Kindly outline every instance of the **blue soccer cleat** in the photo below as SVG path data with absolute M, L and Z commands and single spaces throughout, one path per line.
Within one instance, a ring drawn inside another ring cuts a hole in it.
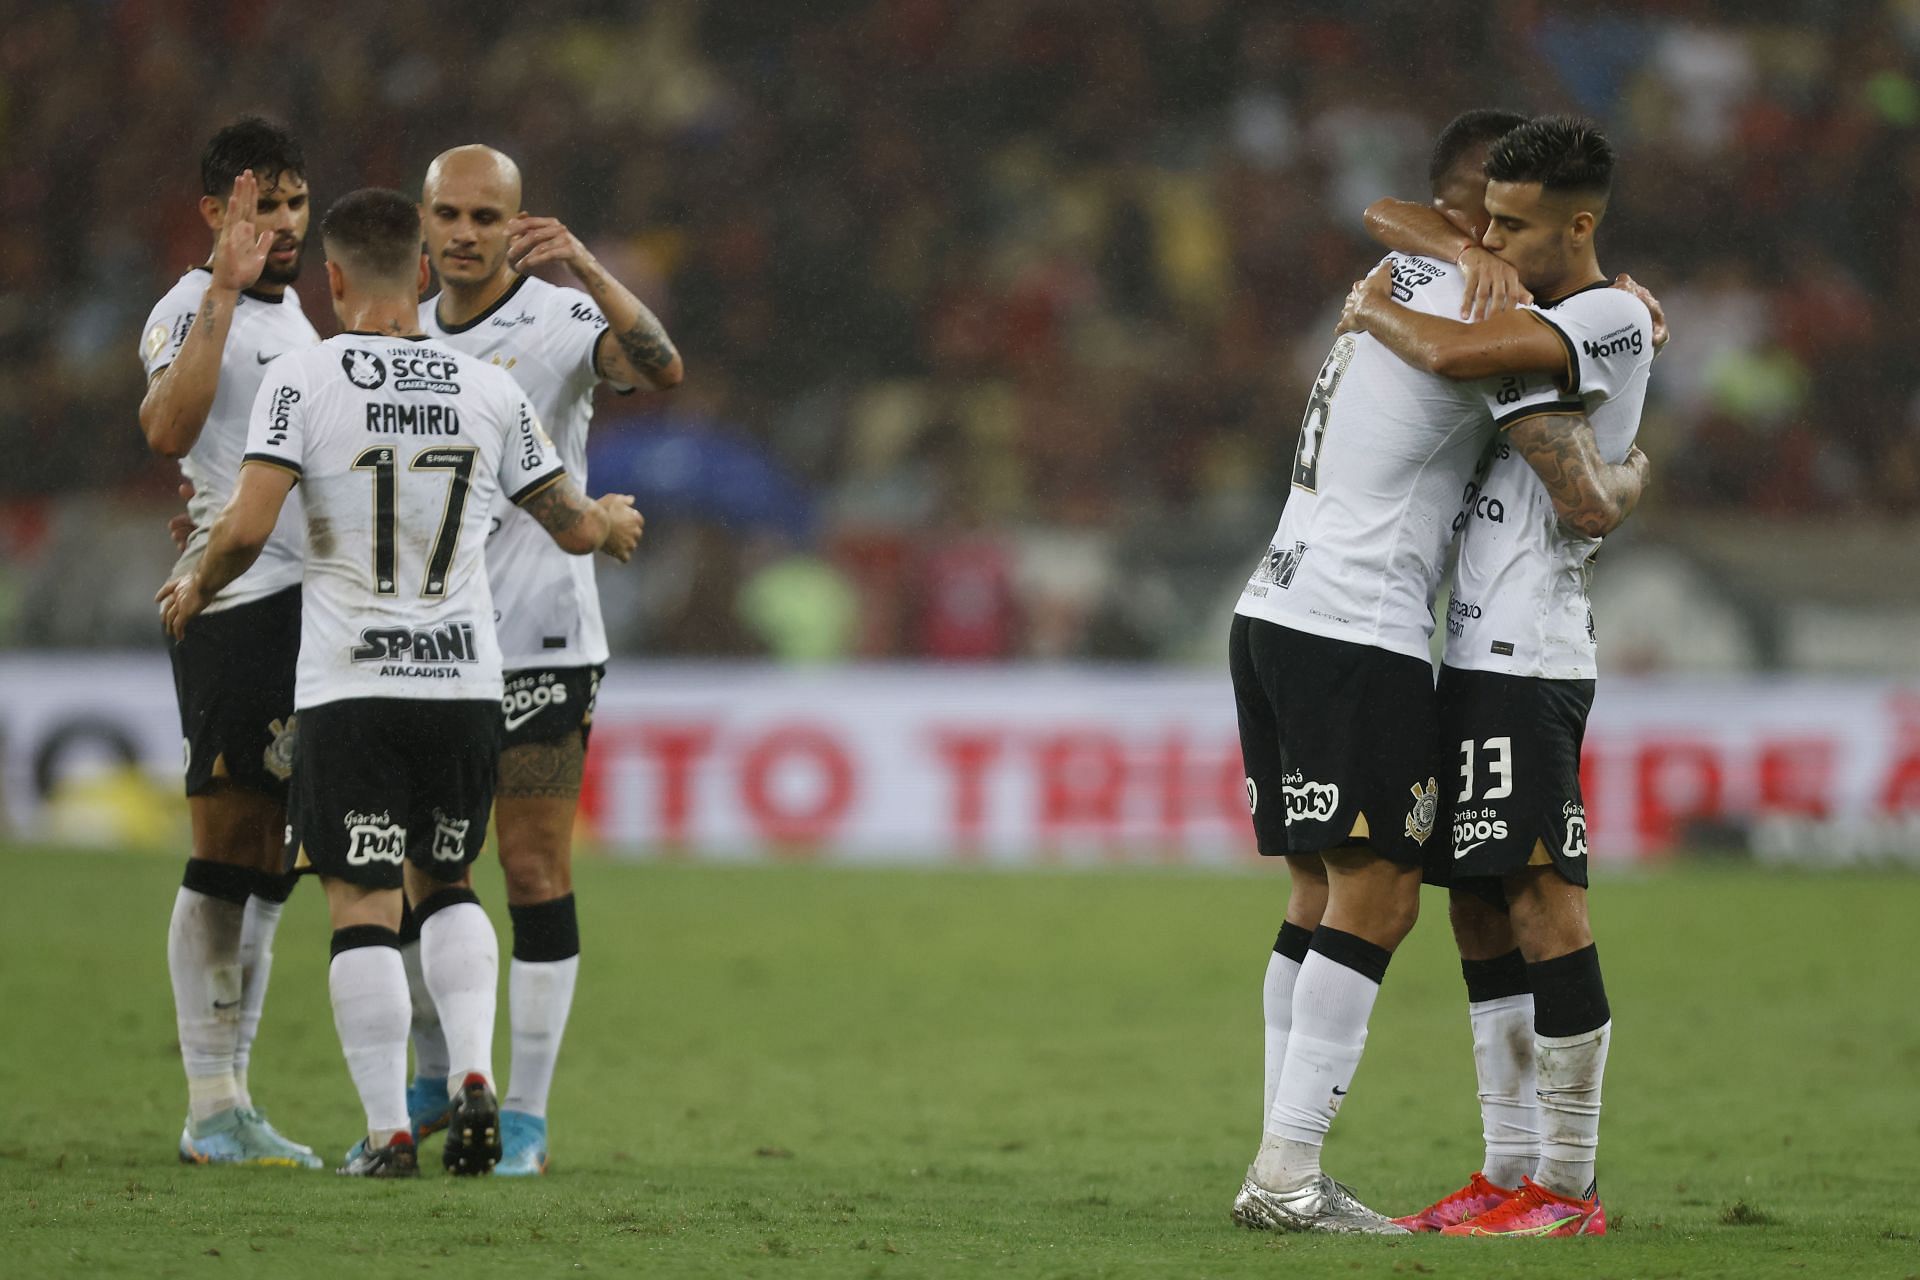
M 544 1175 L 548 1167 L 547 1126 L 545 1118 L 519 1111 L 503 1110 L 500 1115 L 501 1120 L 503 1155 L 493 1171 L 495 1177 Z
M 286 1139 L 276 1131 L 258 1111 L 236 1107 L 219 1113 L 198 1124 L 189 1123 L 183 1130 L 178 1149 L 179 1161 L 188 1164 L 219 1164 L 249 1167 L 276 1167 L 314 1169 L 323 1167 L 319 1157 L 309 1148 Z
M 409 1084 L 406 1096 L 407 1109 L 413 1138 L 416 1145 L 427 1137 L 446 1129 L 454 1106 L 444 1077 L 418 1076 Z

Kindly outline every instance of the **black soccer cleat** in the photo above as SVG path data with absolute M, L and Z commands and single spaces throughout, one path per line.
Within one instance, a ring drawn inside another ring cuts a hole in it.
M 335 1171 L 342 1176 L 377 1178 L 415 1178 L 420 1174 L 416 1148 L 410 1133 L 402 1131 L 394 1135 L 387 1145 L 372 1149 L 364 1137 L 348 1153 L 344 1164 Z
M 443 1166 L 448 1173 L 457 1176 L 478 1176 L 490 1173 L 502 1156 L 500 1111 L 496 1095 L 483 1075 L 473 1073 L 468 1075 L 455 1099 L 449 1119 L 443 1153 Z

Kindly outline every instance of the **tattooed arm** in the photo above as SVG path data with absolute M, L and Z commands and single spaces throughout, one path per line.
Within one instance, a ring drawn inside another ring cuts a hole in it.
M 562 475 L 519 500 L 518 505 L 544 527 L 557 545 L 569 554 L 584 555 L 600 549 L 625 564 L 640 540 L 644 523 L 631 495 L 608 493 L 595 502 L 586 498 L 568 476 Z
M 608 273 L 572 232 L 556 219 L 520 215 L 509 221 L 509 262 L 522 273 L 551 262 L 563 262 L 583 286 L 610 326 L 596 347 L 595 364 L 602 377 L 625 386 L 647 385 L 657 390 L 668 390 L 683 381 L 683 363 L 659 319 L 628 289 Z
M 1585 416 L 1550 413 L 1521 419 L 1508 430 L 1509 441 L 1540 477 L 1551 497 L 1562 528 L 1581 537 L 1598 539 L 1613 531 L 1633 512 L 1648 479 L 1649 464 L 1645 454 L 1635 446 L 1622 464 L 1609 464 L 1601 457 L 1592 428 Z
M 274 233 L 259 230 L 254 222 L 259 185 L 249 169 L 236 180 L 210 262 L 211 278 L 191 327 L 175 358 L 151 378 L 139 411 L 139 422 L 150 449 L 168 458 L 180 458 L 190 451 L 197 441 L 217 393 L 223 351 L 240 292 L 258 281 Z

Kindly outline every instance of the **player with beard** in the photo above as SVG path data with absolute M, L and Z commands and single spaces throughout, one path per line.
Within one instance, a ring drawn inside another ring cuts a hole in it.
M 1320 1170 L 1321 1147 L 1359 1066 L 1372 1008 L 1393 951 L 1415 921 L 1423 865 L 1447 854 L 1445 840 L 1430 841 L 1440 815 L 1434 751 L 1438 720 L 1429 650 L 1432 611 L 1462 492 L 1507 408 L 1499 378 L 1461 384 L 1409 366 L 1373 338 L 1342 328 L 1310 396 L 1293 466 L 1293 488 L 1276 533 L 1237 605 L 1229 650 L 1253 822 L 1262 854 L 1287 857 L 1293 885 L 1265 984 L 1267 1083 L 1261 1145 L 1233 1206 L 1234 1219 L 1251 1228 L 1398 1235 L 1406 1229 L 1374 1212 Z M 1559 404 L 1513 418 L 1512 442 L 1526 463 L 1540 468 L 1555 501 L 1597 527 L 1624 517 L 1644 480 L 1644 466 L 1598 464 L 1580 404 Z M 1450 124 L 1436 143 L 1431 172 L 1436 204 L 1463 230 L 1477 233 L 1485 224 L 1483 160 L 1488 144 L 1524 119 L 1507 113 L 1470 112 Z M 1376 274 L 1409 309 L 1431 318 L 1456 314 L 1467 296 L 1463 269 L 1444 260 L 1392 255 Z
M 502 1116 L 505 1151 L 497 1175 L 540 1175 L 548 1162 L 547 1107 L 553 1074 L 577 979 L 580 941 L 570 868 L 573 830 L 594 701 L 608 655 L 591 558 L 568 557 L 525 512 L 501 503 L 486 549 L 506 674 L 502 705 L 503 737 L 495 820 L 514 938 L 509 983 L 511 1064 Z M 670 388 L 682 381 L 682 362 L 657 318 L 556 219 L 524 214 L 519 169 L 509 157 L 485 146 L 467 144 L 435 158 L 425 178 L 420 209 L 429 256 L 440 277 L 441 292 L 419 305 L 420 328 L 437 341 L 505 368 L 530 397 L 571 476 L 586 483 L 586 444 L 597 386 Z M 438 1128 L 444 1108 L 444 1040 L 419 975 L 416 943 L 404 949 L 414 979 L 416 1068 L 413 1114 L 420 1135 Z M 557 287 L 523 272 L 564 264 L 586 291 Z
M 1467 985 L 1486 1152 L 1483 1165 L 1462 1188 L 1399 1222 L 1413 1230 L 1485 1236 L 1565 1236 L 1606 1233 L 1595 1173 L 1602 1081 L 1611 1035 L 1610 1011 L 1586 909 L 1588 845 L 1579 776 L 1581 742 L 1594 693 L 1595 638 L 1586 589 L 1604 526 L 1559 509 L 1547 487 L 1503 436 L 1465 496 L 1439 695 L 1443 749 L 1459 753 L 1451 804 L 1450 913 Z M 1539 303 L 1471 326 L 1403 308 L 1378 274 L 1354 291 L 1345 319 L 1418 368 L 1456 378 L 1500 377 L 1504 429 L 1519 433 L 1529 417 L 1583 408 L 1601 461 L 1624 461 L 1633 449 L 1653 355 L 1667 336 L 1658 303 L 1623 277 L 1610 289 L 1595 256 L 1594 231 L 1604 214 L 1615 158 L 1605 138 L 1587 121 L 1549 117 L 1530 122 L 1498 140 L 1489 152 L 1485 198 L 1491 221 L 1481 242 L 1460 245 L 1461 231 L 1428 213 L 1388 209 L 1388 244 L 1446 254 L 1496 254 Z
M 296 501 L 288 506 L 255 566 L 223 589 L 192 628 L 169 645 L 184 740 L 192 845 L 168 931 L 168 960 L 189 1094 L 188 1120 L 178 1148 L 182 1162 L 320 1167 L 314 1152 L 277 1134 L 251 1099 L 248 1067 L 271 971 L 272 939 L 292 883 L 283 866 L 285 807 L 294 733 L 294 671 L 299 639 L 303 521 Z M 200 213 L 215 237 L 208 263 L 187 272 L 151 310 L 139 351 L 149 383 L 138 417 L 150 448 L 179 462 L 191 487 L 194 530 L 187 533 L 178 572 L 197 562 L 206 545 L 206 526 L 236 485 L 253 398 L 275 358 L 319 341 L 290 286 L 298 276 L 309 216 L 303 154 L 294 138 L 268 121 L 246 117 L 217 132 L 202 154 Z

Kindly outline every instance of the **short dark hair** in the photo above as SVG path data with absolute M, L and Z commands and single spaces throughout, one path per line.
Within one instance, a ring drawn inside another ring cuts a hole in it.
M 1491 181 L 1540 184 L 1544 193 L 1592 193 L 1604 199 L 1610 191 L 1615 161 L 1614 149 L 1593 121 L 1572 116 L 1546 116 L 1533 119 L 1500 138 L 1490 150 L 1486 174 Z
M 398 280 L 411 276 L 422 250 L 422 234 L 417 204 L 400 192 L 382 188 L 362 188 L 342 196 L 326 212 L 321 223 L 321 234 L 329 259 L 345 259 L 349 266 L 384 280 Z
M 1429 183 L 1436 187 L 1449 176 L 1457 164 L 1474 148 L 1489 145 L 1510 131 L 1526 123 L 1528 118 L 1520 113 L 1498 109 L 1478 108 L 1461 113 L 1444 127 L 1436 140 L 1431 153 L 1429 167 Z
M 287 130 L 261 117 L 245 116 L 219 130 L 207 143 L 200 160 L 204 195 L 227 197 L 240 174 L 250 168 L 264 188 L 284 174 L 305 178 L 305 160 L 300 144 Z

